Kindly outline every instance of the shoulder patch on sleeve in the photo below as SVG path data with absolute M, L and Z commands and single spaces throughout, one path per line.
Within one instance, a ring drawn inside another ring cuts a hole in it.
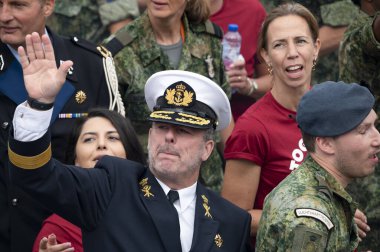
M 295 215 L 298 217 L 308 217 L 316 219 L 320 221 L 326 226 L 328 230 L 331 230 L 334 226 L 334 225 L 330 219 L 323 213 L 317 210 L 308 208 L 299 208 L 295 209 Z
M 294 237 L 291 251 L 294 252 L 324 252 L 327 245 L 328 235 L 327 233 L 317 230 L 312 229 L 308 227 L 301 225 L 294 228 Z
M 130 35 L 127 29 L 121 29 L 123 30 L 119 30 L 116 34 L 111 36 L 110 38 L 103 46 L 107 48 L 112 54 L 113 55 L 115 55 L 127 45 L 133 41 L 134 39 L 134 37 Z

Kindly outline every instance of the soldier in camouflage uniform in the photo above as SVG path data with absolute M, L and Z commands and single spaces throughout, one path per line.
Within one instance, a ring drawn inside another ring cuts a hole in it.
M 327 36 L 331 36 L 334 32 L 335 34 L 342 33 L 343 29 L 348 26 L 357 12 L 357 9 L 353 3 L 349 0 L 295 0 L 294 2 L 300 3 L 310 10 L 315 16 L 319 24 L 320 30 L 326 27 L 333 29 Z M 320 32 L 321 48 L 317 65 L 313 74 L 313 84 L 329 80 L 337 81 L 339 76 L 338 57 L 339 40 L 334 42 L 334 48 L 332 52 L 325 51 L 325 47 L 327 43 L 322 43 L 330 38 L 324 38 L 324 33 Z M 267 9 L 288 1 L 289 0 L 260 0 Z
M 178 44 L 183 47 L 177 51 L 179 53 L 173 61 L 159 44 L 156 37 L 150 10 L 152 3 L 148 2 L 148 11 L 143 14 L 138 18 L 111 37 L 106 45 L 114 54 L 121 49 L 115 56 L 115 62 L 118 72 L 121 89 L 125 89 L 124 102 L 126 109 L 126 113 L 134 126 L 141 142 L 142 146 L 147 146 L 147 138 L 150 125 L 147 119 L 150 113 L 144 98 L 144 85 L 149 77 L 153 74 L 159 71 L 176 69 L 190 71 L 204 75 L 220 85 L 229 97 L 230 95 L 230 89 L 225 76 L 223 62 L 221 58 L 221 41 L 222 32 L 219 27 L 207 20 L 209 11 L 207 11 L 205 17 L 199 20 L 195 20 L 194 16 L 200 15 L 191 11 L 192 6 L 207 4 L 201 0 L 191 0 L 189 1 L 184 1 L 187 6 L 183 15 L 178 17 L 178 33 L 181 28 L 181 34 L 177 34 L 179 40 Z M 220 191 L 221 184 L 223 176 L 223 161 L 221 156 L 214 147 L 214 151 L 210 158 L 202 165 L 201 174 L 201 181 L 210 188 L 216 191 Z
M 348 28 L 344 36 L 340 49 L 339 56 L 340 78 L 347 83 L 365 81 L 373 92 L 376 99 L 376 103 L 375 110 L 380 117 L 380 109 L 379 105 L 380 95 L 380 40 L 375 39 L 380 37 L 380 6 L 379 1 L 363 1 L 357 0 L 355 1 L 361 8 L 360 13 Z M 367 216 L 368 224 L 371 228 L 371 230 L 359 245 L 359 251 L 369 250 L 376 251 L 380 251 L 380 168 L 379 164 L 374 174 L 366 178 L 357 180 L 349 186 L 348 190 L 354 198 L 359 204 L 359 208 L 363 210 Z M 376 126 L 379 129 L 380 124 Z
M 380 134 L 375 126 L 376 114 L 372 108 L 374 104 L 374 98 L 368 89 L 357 84 L 348 85 L 342 82 L 329 82 L 315 85 L 313 89 L 304 95 L 298 107 L 297 121 L 302 132 L 304 143 L 310 155 L 301 166 L 278 185 L 266 198 L 257 238 L 257 251 L 306 251 L 347 252 L 354 251 L 358 244 L 357 227 L 354 223 L 354 217 L 357 205 L 345 189 L 347 185 L 353 178 L 367 176 L 373 172 L 378 161 L 377 155 L 380 150 Z M 368 153 L 372 154 L 369 159 Z
M 137 0 L 63 0 L 61 1 L 56 1 L 55 5 L 54 14 L 48 18 L 47 24 L 52 30 L 61 35 L 66 36 L 77 36 L 97 44 L 101 42 L 110 35 L 110 26 L 119 22 L 131 20 L 135 18 L 139 15 Z

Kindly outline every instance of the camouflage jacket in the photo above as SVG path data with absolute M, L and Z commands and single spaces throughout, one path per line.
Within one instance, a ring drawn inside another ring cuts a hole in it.
M 319 165 L 309 156 L 299 168 L 280 183 L 266 198 L 260 223 L 257 239 L 256 249 L 261 252 L 270 251 L 307 251 L 346 252 L 353 251 L 357 246 L 358 242 L 356 226 L 353 221 L 353 217 L 357 206 L 350 196 L 340 184 L 325 170 Z
M 164 53 L 156 42 L 148 16 L 145 12 L 144 14 L 125 27 L 115 35 L 117 37 L 124 34 L 119 40 L 124 40 L 125 46 L 115 57 L 115 62 L 118 73 L 121 90 L 126 90 L 123 98 L 128 116 L 136 128 L 138 133 L 147 133 L 147 119 L 150 113 L 144 97 L 144 89 L 145 83 L 150 76 L 159 71 L 174 69 L 169 62 L 168 56 Z M 203 24 L 195 25 L 188 23 L 186 17 L 183 18 L 185 29 L 185 41 L 183 45 L 182 53 L 178 69 L 190 71 L 201 74 L 211 79 L 220 85 L 227 94 L 230 94 L 230 89 L 225 76 L 223 62 L 221 58 L 221 48 L 220 37 L 216 36 L 212 30 L 208 30 L 208 26 L 211 22 L 207 25 Z M 207 58 L 211 58 L 211 63 L 206 62 Z
M 357 83 L 363 80 L 367 82 L 373 92 L 376 99 L 375 111 L 380 116 L 380 43 L 375 39 L 372 28 L 374 17 L 368 16 L 365 12 L 360 12 L 360 14 L 354 22 L 350 25 L 345 33 L 339 52 L 340 78 L 347 83 Z M 359 204 L 359 208 L 366 214 L 368 223 L 371 228 L 371 230 L 359 245 L 359 251 L 379 251 L 380 247 L 380 167 L 378 164 L 374 174 L 364 178 L 356 180 L 347 187 L 352 196 Z M 378 123 L 376 128 L 380 129 L 380 125 Z M 374 16 L 380 16 L 379 12 Z
M 372 25 L 374 18 L 361 11 L 356 19 L 347 29 L 340 47 L 339 56 L 339 65 L 340 69 L 339 75 L 340 79 L 348 83 L 358 83 L 362 80 L 366 81 L 374 92 L 378 98 L 380 94 L 380 42 L 378 42 L 374 36 Z M 380 15 L 380 12 L 377 12 L 376 17 Z M 378 108 L 376 112 L 380 112 Z
M 126 106 L 127 115 L 135 126 L 138 133 L 147 133 L 147 119 L 150 113 L 145 101 L 144 94 L 144 87 L 147 80 L 151 75 L 159 71 L 174 69 L 169 62 L 169 58 L 163 52 L 156 42 L 148 15 L 145 13 L 125 27 L 114 36 L 120 38 L 126 45 L 115 57 L 115 62 L 119 78 L 119 82 L 121 86 L 121 90 L 126 90 L 123 98 Z M 207 24 L 202 24 L 196 25 L 188 23 L 185 15 L 183 21 L 185 29 L 185 42 L 183 45 L 182 53 L 178 69 L 190 71 L 198 73 L 208 77 L 220 85 L 227 94 L 230 94 L 230 89 L 225 76 L 223 63 L 221 57 L 221 47 L 220 38 L 213 31 L 211 22 L 207 21 Z M 211 57 L 211 62 L 207 64 L 206 59 Z
M 351 22 L 352 16 L 348 14 L 355 9 L 356 9 L 355 5 L 349 0 L 295 0 L 294 2 L 301 4 L 307 8 L 313 13 L 317 20 L 320 26 L 327 25 L 335 27 L 340 26 L 346 26 Z M 264 6 L 266 6 L 268 12 L 273 8 L 281 4 L 290 1 L 288 0 L 261 0 Z
M 77 36 L 97 44 L 99 43 L 109 36 L 108 25 L 115 22 L 128 18 L 136 18 L 139 14 L 137 0 L 63 0 L 61 1 L 56 1 L 55 6 L 54 13 L 48 18 L 47 23 L 49 27 L 59 35 L 68 36 Z
M 118 43 L 124 44 L 124 48 L 115 55 L 115 62 L 121 87 L 120 88 L 126 108 L 126 113 L 135 128 L 142 146 L 147 146 L 147 135 L 150 125 L 147 120 L 150 113 L 145 101 L 144 92 L 144 87 L 147 80 L 151 75 L 159 71 L 175 69 L 170 64 L 169 59 L 156 42 L 154 34 L 147 14 L 146 12 L 108 39 L 108 41 L 111 45 L 117 38 Z M 219 27 L 213 25 L 210 20 L 200 24 L 189 23 L 185 14 L 182 20 L 184 27 L 185 35 L 180 62 L 177 69 L 195 72 L 203 75 L 211 79 L 222 87 L 229 97 L 231 93 L 230 88 L 226 80 L 222 58 L 221 37 L 222 33 Z M 222 179 L 222 159 L 215 150 L 212 155 L 201 170 L 203 181 L 206 186 L 216 191 L 220 190 Z
M 325 25 L 335 27 L 348 26 L 351 22 L 357 11 L 357 7 L 353 4 L 351 0 L 320 0 L 316 1 L 310 0 L 300 0 L 296 1 L 302 4 L 309 9 L 316 16 L 319 26 L 321 27 Z M 327 80 L 337 81 L 339 76 L 338 49 L 329 54 L 319 57 L 315 71 L 313 73 L 313 84 L 323 82 Z

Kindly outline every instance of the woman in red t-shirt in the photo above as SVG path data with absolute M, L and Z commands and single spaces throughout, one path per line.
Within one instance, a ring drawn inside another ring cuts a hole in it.
M 231 135 L 226 144 L 225 152 L 226 166 L 224 182 L 222 190 L 222 196 L 244 209 L 248 210 L 252 217 L 251 230 L 252 242 L 254 242 L 260 219 L 265 196 L 293 170 L 297 168 L 306 155 L 306 150 L 303 144 L 301 133 L 295 120 L 297 107 L 302 96 L 310 89 L 312 72 L 316 62 L 321 43 L 318 37 L 318 24 L 313 15 L 307 9 L 300 5 L 281 5 L 270 12 L 264 21 L 259 38 L 258 49 L 268 68 L 273 86 L 270 92 L 253 105 L 239 118 Z

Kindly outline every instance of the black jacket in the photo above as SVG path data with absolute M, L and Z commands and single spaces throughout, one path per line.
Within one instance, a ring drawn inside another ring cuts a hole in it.
M 101 251 L 164 252 L 177 252 L 181 251 L 179 227 L 177 213 L 166 197 L 164 192 L 151 172 L 140 164 L 124 159 L 106 156 L 101 159 L 93 169 L 86 169 L 64 165 L 48 157 L 44 157 L 29 170 L 20 169 L 25 163 L 25 158 L 49 152 L 49 132 L 42 138 L 32 142 L 19 142 L 14 140 L 10 140 L 10 159 L 13 164 L 19 163 L 18 166 L 13 165 L 11 169 L 13 181 L 24 188 L 35 198 L 50 205 L 57 214 L 82 228 L 84 249 L 93 252 Z M 196 190 L 196 201 L 194 231 L 191 251 L 196 252 L 220 251 L 230 252 L 249 251 L 250 215 L 246 212 L 207 189 L 199 183 Z
M 17 187 L 11 187 L 8 176 L 7 167 L 7 151 L 8 133 L 16 106 L 27 99 L 27 93 L 24 86 L 21 66 L 5 44 L 0 42 L 0 170 L 0 251 L 13 251 L 18 252 L 31 251 L 35 236 L 39 233 L 41 222 L 52 213 L 51 211 L 42 206 Z M 60 160 L 64 160 L 68 136 L 72 128 L 74 119 L 58 119 L 60 113 L 61 117 L 76 113 L 86 113 L 90 108 L 98 106 L 109 107 L 109 97 L 102 62 L 102 56 L 97 50 L 95 45 L 77 38 L 66 38 L 60 37 L 48 30 L 49 35 L 52 42 L 58 66 L 61 60 L 72 60 L 74 63 L 72 71 L 68 74 L 66 82 L 55 103 L 54 114 L 52 121 L 52 138 L 53 156 Z M 85 96 L 85 99 L 78 99 Z

